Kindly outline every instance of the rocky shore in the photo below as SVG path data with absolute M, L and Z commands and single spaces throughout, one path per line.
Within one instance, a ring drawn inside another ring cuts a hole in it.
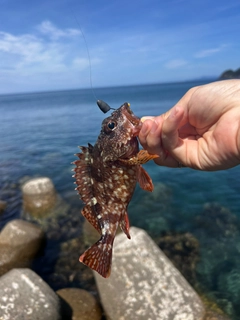
M 240 68 L 236 69 L 238 70 L 234 70 L 230 69 L 225 71 L 221 74 L 219 78 L 220 80 L 235 79 L 240 79 Z
M 22 186 L 22 197 L 23 201 L 21 217 L 7 223 L 0 233 L 0 320 L 22 319 L 27 320 L 66 320 L 71 319 L 78 320 L 125 320 L 145 319 L 160 320 L 225 320 L 230 319 L 218 309 L 212 310 L 208 308 L 196 292 L 177 269 L 185 261 L 191 268 L 183 268 L 183 274 L 191 273 L 193 280 L 198 253 L 198 243 L 189 235 L 174 237 L 166 235 L 157 241 L 164 251 L 141 229 L 132 227 L 130 231 L 132 239 L 127 239 L 125 235 L 121 233 L 116 236 L 114 247 L 112 273 L 109 279 L 105 279 L 79 263 L 78 259 L 80 254 L 99 237 L 91 226 L 81 217 L 79 208 L 72 208 L 67 202 L 58 195 L 51 180 L 45 177 L 27 180 Z M 7 206 L 4 199 L 0 204 L 0 214 L 3 216 Z M 184 260 L 179 260 L 180 253 L 184 249 L 179 249 L 179 243 L 181 248 L 186 247 Z M 174 256 L 174 265 L 164 253 Z M 172 238 L 179 239 L 174 244 Z M 175 250 L 170 250 L 172 242 Z M 44 255 L 47 250 L 49 255 Z

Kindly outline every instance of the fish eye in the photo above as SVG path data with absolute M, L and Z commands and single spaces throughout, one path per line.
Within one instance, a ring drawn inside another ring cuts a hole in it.
M 109 122 L 108 124 L 108 128 L 111 130 L 113 130 L 115 128 L 116 124 L 113 122 Z
M 103 122 L 104 126 L 103 127 L 104 132 L 107 134 L 111 134 L 117 127 L 117 121 L 115 121 L 111 119 L 104 119 L 107 120 Z

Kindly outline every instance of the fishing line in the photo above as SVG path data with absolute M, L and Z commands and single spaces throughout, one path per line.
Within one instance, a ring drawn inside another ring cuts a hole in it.
M 77 25 L 79 29 L 81 34 L 84 41 L 87 54 L 89 65 L 89 77 L 91 90 L 93 95 L 96 100 L 96 102 L 101 111 L 105 113 L 109 111 L 110 109 L 115 110 L 115 109 L 110 107 L 107 103 L 102 100 L 97 99 L 93 86 L 92 75 L 92 68 L 90 54 L 88 47 L 88 45 L 84 34 L 76 16 L 72 10 L 71 10 Z
M 72 13 L 72 14 L 79 29 L 81 34 L 84 41 L 85 46 L 87 54 L 89 65 L 89 75 L 90 85 L 92 92 L 93 95 L 96 100 L 98 100 L 96 96 L 93 88 L 92 77 L 92 68 L 90 55 L 87 42 L 84 34 L 81 27 L 75 14 L 71 9 Z

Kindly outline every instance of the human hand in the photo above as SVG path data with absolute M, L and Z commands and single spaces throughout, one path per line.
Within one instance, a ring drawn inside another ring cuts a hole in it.
M 143 124 L 139 135 L 139 139 L 144 149 L 151 153 L 160 155 L 154 161 L 159 165 L 170 167 L 178 167 L 182 165 L 195 169 L 210 171 L 225 169 L 233 167 L 240 164 L 240 80 L 227 80 L 212 83 L 190 89 L 179 101 L 177 104 L 166 113 L 156 117 L 142 117 Z

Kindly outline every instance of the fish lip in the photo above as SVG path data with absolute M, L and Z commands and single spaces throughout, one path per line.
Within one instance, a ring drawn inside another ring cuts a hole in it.
M 135 115 L 134 114 L 130 108 L 130 104 L 126 102 L 122 105 L 122 112 L 131 123 L 134 127 L 132 128 L 132 132 L 134 136 L 136 136 L 138 135 L 140 131 L 142 126 L 142 122 L 141 122 L 140 118 Z

